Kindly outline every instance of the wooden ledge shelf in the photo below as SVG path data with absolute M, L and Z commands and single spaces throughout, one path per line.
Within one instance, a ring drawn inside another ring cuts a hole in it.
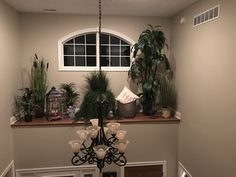
M 72 119 L 68 118 L 64 118 L 57 120 L 53 121 L 49 121 L 45 118 L 36 118 L 31 121 L 33 122 L 26 122 L 22 120 L 19 120 L 15 122 L 15 123 L 11 125 L 12 127 L 31 126 L 72 126 L 88 124 L 88 122 L 82 121 L 76 121 Z M 160 116 L 143 116 L 142 114 L 138 114 L 133 118 L 125 118 L 114 120 L 107 120 L 104 122 L 116 122 L 128 124 L 137 123 L 178 123 L 180 120 L 176 118 L 170 117 L 172 118 L 164 118 Z

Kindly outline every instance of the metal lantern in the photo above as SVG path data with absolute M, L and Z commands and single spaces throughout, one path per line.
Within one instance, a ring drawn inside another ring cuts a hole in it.
M 46 97 L 47 105 L 46 103 L 47 107 L 47 116 L 48 120 L 56 120 L 62 118 L 62 98 L 63 98 L 61 93 L 54 88 L 56 87 L 52 87 L 50 91 L 47 93 Z

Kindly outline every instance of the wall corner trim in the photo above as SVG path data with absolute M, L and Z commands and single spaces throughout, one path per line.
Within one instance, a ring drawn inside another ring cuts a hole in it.
M 191 174 L 184 166 L 179 160 L 178 163 L 178 177 L 183 177 L 179 175 L 182 175 L 180 174 L 182 170 L 183 171 L 189 176 L 187 177 L 193 177 Z
M 12 160 L 1 174 L 0 177 L 5 177 L 7 173 L 11 170 L 12 170 L 13 177 L 15 177 L 15 173 L 14 160 Z

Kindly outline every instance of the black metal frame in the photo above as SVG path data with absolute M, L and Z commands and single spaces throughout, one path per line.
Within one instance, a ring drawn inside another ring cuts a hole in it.
M 80 149 L 82 154 L 80 156 L 79 153 L 74 153 L 74 155 L 71 160 L 72 164 L 76 166 L 82 165 L 83 164 L 87 162 L 87 163 L 92 164 L 97 163 L 97 167 L 99 168 L 101 173 L 103 167 L 104 167 L 105 163 L 109 164 L 114 163 L 119 166 L 123 166 L 126 165 L 127 161 L 126 156 L 125 158 L 124 153 L 120 153 L 116 147 L 115 148 L 115 144 L 119 141 L 118 140 L 115 135 L 116 134 L 113 134 L 107 139 L 106 135 L 104 131 L 104 125 L 102 112 L 103 108 L 107 106 L 108 102 L 101 96 L 100 97 L 95 103 L 95 104 L 99 111 L 99 121 L 98 126 L 100 126 L 100 129 L 96 138 L 90 140 L 92 140 L 92 141 L 89 147 L 86 147 L 85 142 L 82 143 L 82 148 Z M 96 157 L 96 153 L 94 151 L 94 147 L 98 145 L 105 145 L 109 147 L 109 148 L 104 158 L 105 159 L 99 159 Z

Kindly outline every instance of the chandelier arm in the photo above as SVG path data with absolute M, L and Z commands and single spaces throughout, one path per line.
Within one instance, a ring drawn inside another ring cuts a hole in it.
M 124 157 L 124 152 L 122 155 L 121 153 L 119 157 L 114 156 L 114 158 L 113 163 L 114 163 L 119 166 L 124 166 L 127 162 L 127 160 L 125 156 Z
M 86 158 L 86 154 L 84 157 L 81 157 L 77 154 L 76 154 L 72 157 L 71 162 L 72 164 L 76 166 L 82 165 L 83 164 L 87 162 Z

